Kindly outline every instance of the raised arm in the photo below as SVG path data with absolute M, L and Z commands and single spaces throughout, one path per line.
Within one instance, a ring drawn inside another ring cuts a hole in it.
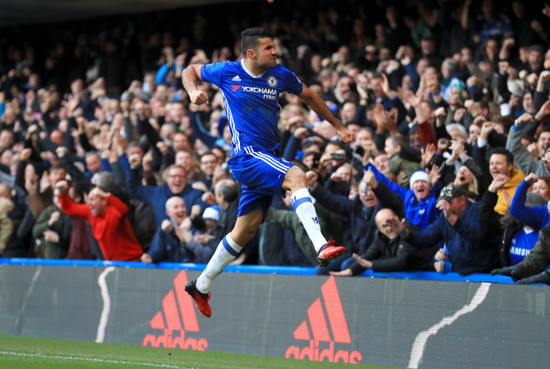
M 506 144 L 506 148 L 514 155 L 514 161 L 520 170 L 525 173 L 530 173 L 535 172 L 536 164 L 536 159 L 533 158 L 521 141 L 522 133 L 522 128 L 529 123 L 533 121 L 533 118 L 530 114 L 526 113 L 516 119 L 514 124 L 510 129 Z
M 132 154 L 129 159 L 130 165 L 130 170 L 126 174 L 126 189 L 128 193 L 137 198 L 148 204 L 151 204 L 151 200 L 154 194 L 152 194 L 149 186 L 145 186 L 141 184 L 140 167 L 140 157 L 136 154 Z
M 526 206 L 525 204 L 527 197 L 527 193 L 532 184 L 537 181 L 539 177 L 535 173 L 530 173 L 517 188 L 516 190 L 510 206 L 510 214 L 524 224 L 537 230 L 543 229 L 544 223 L 544 216 L 547 211 L 547 206 Z
M 198 105 L 201 105 L 205 103 L 209 103 L 209 99 L 208 94 L 204 91 L 198 89 L 197 83 L 201 78 L 201 72 L 202 64 L 192 64 L 187 67 L 182 73 L 182 83 L 188 94 L 191 102 Z
M 324 101 L 314 91 L 310 89 L 303 83 L 303 88 L 302 93 L 298 96 L 314 111 L 320 115 L 332 125 L 337 131 L 340 139 L 347 144 L 351 144 L 354 140 L 354 134 L 341 124 L 341 123 L 332 113 Z
M 398 195 L 394 192 L 383 182 L 377 181 L 376 176 L 372 170 L 368 170 L 365 174 L 363 179 L 372 189 L 380 203 L 382 207 L 392 209 L 398 216 L 401 219 L 405 217 L 404 206 L 402 197 Z
M 393 182 L 376 168 L 372 163 L 368 163 L 365 167 L 365 171 L 367 171 L 372 170 L 372 171 L 375 175 L 377 181 L 380 182 L 385 183 L 389 189 L 393 192 L 399 194 L 404 199 L 407 194 L 409 190 L 402 187 Z
M 90 209 L 88 205 L 74 203 L 70 198 L 67 193 L 68 189 L 68 185 L 66 181 L 62 180 L 62 181 L 57 182 L 56 187 L 59 191 L 59 199 L 62 211 L 66 214 L 70 216 L 75 216 L 86 219 L 91 219 L 92 215 Z
M 217 141 L 221 138 L 211 134 L 206 129 L 203 124 L 201 120 L 200 114 L 190 107 L 189 116 L 190 126 L 194 136 L 199 139 L 210 148 L 216 145 Z
M 332 193 L 317 182 L 318 176 L 314 171 L 307 171 L 306 176 L 308 187 L 312 195 L 321 205 L 335 213 L 342 215 L 348 215 L 353 212 L 354 200 L 351 200 L 343 196 Z
M 127 205 L 123 203 L 120 199 L 110 193 L 105 195 L 108 195 L 105 197 L 107 202 L 109 205 L 114 207 L 121 215 L 125 215 L 128 211 L 128 209 Z

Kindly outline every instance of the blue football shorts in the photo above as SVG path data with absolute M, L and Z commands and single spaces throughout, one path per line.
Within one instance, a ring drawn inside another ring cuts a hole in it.
M 241 151 L 230 158 L 228 163 L 236 180 L 240 182 L 242 186 L 242 192 L 239 201 L 238 216 L 245 215 L 256 209 L 261 208 L 263 212 L 264 221 L 268 210 L 274 195 L 285 197 L 282 189 L 282 185 L 284 177 L 293 164 L 282 159 L 269 152 L 261 151 L 256 151 L 251 147 L 245 147 Z

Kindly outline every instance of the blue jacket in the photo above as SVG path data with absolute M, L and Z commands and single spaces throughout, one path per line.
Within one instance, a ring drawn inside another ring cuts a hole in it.
M 548 224 L 550 220 L 547 205 L 527 207 L 525 205 L 527 196 L 527 192 L 531 185 L 523 180 L 517 188 L 512 201 L 509 212 L 513 216 L 522 223 L 532 228 L 538 232 Z
M 453 226 L 447 220 L 442 212 L 435 222 L 422 231 L 410 231 L 409 241 L 414 247 L 425 248 L 432 247 L 441 241 L 446 243 L 449 259 L 452 264 L 452 271 L 464 275 L 475 273 L 488 273 L 493 269 L 500 266 L 499 245 L 501 229 L 498 225 L 498 217 L 491 206 L 495 201 L 491 202 L 490 194 L 484 193 L 481 202 L 473 203 L 467 201 L 466 208 Z
M 154 238 L 158 241 L 157 242 L 153 242 L 149 251 L 149 253 L 154 263 L 163 262 L 172 262 L 176 263 L 189 262 L 193 262 L 191 253 L 184 247 L 184 243 L 180 241 L 173 231 L 170 233 L 164 232 L 159 226 Z
M 170 71 L 174 70 L 175 72 L 176 70 L 176 63 L 173 63 L 171 66 L 166 63 L 165 62 L 158 70 L 155 77 L 155 81 L 157 85 L 163 84 L 168 84 L 170 88 L 173 85 L 168 83 L 167 77 Z M 182 70 L 186 68 L 185 64 L 183 67 L 182 65 Z
M 211 148 L 215 146 L 230 150 L 231 146 L 223 139 L 223 136 L 215 136 L 211 134 L 204 126 L 198 113 L 190 111 L 189 114 L 190 127 L 191 127 L 194 137 L 201 140 L 204 144 Z
M 392 191 L 400 195 L 403 200 L 406 219 L 412 224 L 421 229 L 425 229 L 430 224 L 434 222 L 439 215 L 439 211 L 436 207 L 436 191 L 438 194 L 438 188 L 432 188 L 432 193 L 425 199 L 421 201 L 417 201 L 414 192 L 410 189 L 406 189 L 392 182 L 373 165 L 369 163 L 364 169 L 368 171 L 370 168 L 376 176 L 377 181 L 385 183 L 390 189 Z
M 180 194 L 175 194 L 171 192 L 167 184 L 156 186 L 145 186 L 141 184 L 141 180 L 138 174 L 140 170 L 136 169 L 131 169 L 128 176 L 126 178 L 126 183 L 128 192 L 131 196 L 135 197 L 152 206 L 155 214 L 157 225 L 160 226 L 163 220 L 167 219 L 165 204 L 168 199 L 174 196 L 179 196 L 184 200 L 188 214 L 190 214 L 193 205 L 201 205 L 203 210 L 210 205 L 202 201 L 202 194 L 205 193 L 201 190 L 195 189 L 188 183 Z

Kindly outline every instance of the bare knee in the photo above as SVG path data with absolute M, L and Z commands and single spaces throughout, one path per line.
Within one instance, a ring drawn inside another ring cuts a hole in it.
M 258 231 L 259 227 L 254 224 L 250 224 L 247 228 L 236 228 L 231 231 L 230 235 L 234 242 L 236 242 L 239 246 L 244 247 L 248 242 L 252 240 Z
M 261 225 L 263 218 L 262 212 L 259 208 L 253 211 L 253 212 L 246 215 L 238 218 L 234 228 L 233 229 L 230 234 L 232 240 L 242 247 L 244 247 L 249 241 L 253 239 Z
M 289 190 L 293 192 L 301 188 L 306 188 L 306 179 L 304 171 L 298 166 L 294 165 L 287 172 L 284 178 L 282 185 L 283 190 Z

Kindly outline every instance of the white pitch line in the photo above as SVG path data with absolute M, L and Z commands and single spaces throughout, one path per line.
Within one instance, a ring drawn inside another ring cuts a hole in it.
M 425 346 L 430 335 L 435 335 L 442 328 L 453 323 L 455 321 L 461 316 L 473 312 L 485 299 L 489 291 L 490 283 L 481 283 L 481 284 L 472 299 L 470 303 L 454 313 L 452 316 L 443 318 L 440 322 L 431 327 L 427 330 L 419 333 L 416 338 L 411 351 L 411 355 L 408 368 L 415 369 L 419 366 L 423 355 Z
M 82 357 L 66 355 L 51 355 L 35 353 L 25 353 L 6 351 L 0 351 L 0 355 L 8 356 L 29 357 L 33 358 L 50 359 L 55 359 L 75 361 L 80 361 L 93 362 L 113 364 L 122 365 L 137 365 L 151 367 L 167 368 L 180 369 L 193 369 L 195 368 L 177 366 L 168 364 L 156 364 L 144 362 L 135 362 L 120 360 L 115 360 L 94 358 Z
M 111 302 L 106 281 L 106 276 L 111 272 L 115 270 L 115 267 L 112 266 L 105 269 L 100 275 L 98 279 L 98 284 L 100 288 L 103 301 L 103 307 L 98 328 L 95 343 L 103 343 L 105 334 L 105 330 L 108 322 L 111 304 Z
M 21 318 L 24 313 L 26 309 L 27 304 L 34 290 L 42 270 L 42 266 L 39 266 L 35 272 L 32 278 L 31 283 L 26 293 L 21 307 L 19 311 L 19 314 L 12 325 L 11 330 L 11 331 L 16 330 L 17 330 L 20 324 Z M 19 332 L 20 330 L 22 328 L 19 328 Z

